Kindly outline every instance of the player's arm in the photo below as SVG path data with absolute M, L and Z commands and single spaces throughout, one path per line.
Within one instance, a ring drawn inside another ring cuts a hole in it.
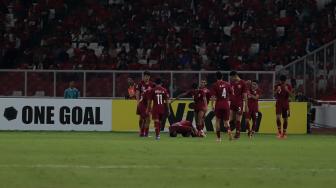
M 189 91 L 185 91 L 187 92 L 184 92 L 180 94 L 175 98 L 178 99 L 187 95 L 191 92 Z
M 191 91 L 188 91 L 184 92 L 180 94 L 176 97 L 174 97 L 176 98 L 172 100 L 168 103 L 172 103 L 180 98 L 185 96 L 189 94 L 190 92 Z
M 165 95 L 166 101 L 166 107 L 168 115 L 170 115 L 170 104 L 171 102 L 170 97 L 168 92 L 166 91 Z
M 247 88 L 245 83 L 243 86 L 243 112 L 248 112 L 248 104 L 247 99 L 248 101 L 247 91 L 248 93 Z
M 282 92 L 281 91 L 281 87 L 278 85 L 274 87 L 274 97 L 277 97 L 278 93 Z
M 207 101 L 206 94 L 204 94 L 203 99 L 203 101 L 205 105 L 205 111 L 207 109 L 208 105 Z
M 286 85 L 285 87 L 284 87 L 286 92 L 290 95 L 292 95 L 292 91 L 291 86 Z
M 138 105 L 140 101 L 140 93 L 139 89 L 136 89 L 136 99 Z
M 146 110 L 146 114 L 149 114 L 152 104 L 152 99 L 150 99 L 149 98 L 148 103 Z
M 169 103 L 170 105 L 170 100 L 171 99 L 167 98 L 166 106 L 168 113 L 169 116 L 170 114 L 170 108 Z
M 145 93 L 145 96 L 148 101 L 146 112 L 148 115 L 150 112 L 150 110 L 152 105 L 152 101 L 154 100 L 152 96 L 152 91 L 148 91 L 148 93 Z
M 258 100 L 260 96 L 259 95 L 258 93 L 254 94 L 256 95 L 250 94 L 250 98 L 257 100 Z
M 243 102 L 244 112 L 248 112 L 248 108 L 247 97 L 247 92 L 244 92 L 243 95 Z

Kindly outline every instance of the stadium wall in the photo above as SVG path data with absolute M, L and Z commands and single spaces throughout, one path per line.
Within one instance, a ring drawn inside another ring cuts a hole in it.
M 113 109 L 112 116 L 113 131 L 138 131 L 138 117 L 135 112 L 136 112 L 136 101 L 132 100 L 113 100 L 112 105 Z M 303 102 L 291 102 L 290 105 L 291 111 L 290 113 L 288 133 L 291 134 L 303 134 L 307 133 L 307 103 Z M 259 101 L 260 111 L 262 116 L 258 132 L 261 133 L 275 133 L 277 130 L 276 126 L 275 107 L 275 101 Z M 189 104 L 193 101 L 187 100 L 176 100 L 171 106 L 172 112 L 170 116 L 165 119 L 162 130 L 167 130 L 170 124 L 178 121 L 185 120 L 193 120 L 193 110 L 189 108 Z M 213 112 L 209 110 L 206 115 L 205 123 L 207 131 L 213 131 L 215 120 Z M 151 122 L 151 128 L 153 128 L 153 122 Z M 244 126 L 242 126 L 242 127 L 244 132 Z
M 49 99 L 15 98 L 0 98 L 0 102 L 1 106 L 0 111 L 0 130 L 21 130 L 36 131 L 40 130 L 51 131 L 112 131 L 112 119 L 111 115 L 112 111 L 112 100 L 76 99 L 77 100 L 62 99 Z
M 136 114 L 136 100 L 130 100 L 116 99 L 112 100 L 80 99 L 73 100 L 65 99 L 46 99 L 24 98 L 0 98 L 0 130 L 27 130 L 36 131 L 40 130 L 53 131 L 112 131 L 123 132 L 138 131 L 138 117 Z M 307 103 L 291 102 L 291 116 L 289 119 L 289 124 L 288 133 L 293 134 L 305 134 L 307 131 Z M 171 106 L 171 115 L 164 120 L 162 130 L 167 130 L 170 124 L 183 120 L 193 121 L 194 117 L 193 111 L 189 106 L 192 100 L 177 100 Z M 260 116 L 258 130 L 259 133 L 276 133 L 275 116 L 275 101 L 259 101 L 260 109 Z M 205 124 L 207 131 L 213 131 L 215 118 L 213 112 L 209 110 L 206 115 Z M 244 121 L 243 120 L 242 131 L 245 131 Z M 150 126 L 153 128 L 153 121 Z

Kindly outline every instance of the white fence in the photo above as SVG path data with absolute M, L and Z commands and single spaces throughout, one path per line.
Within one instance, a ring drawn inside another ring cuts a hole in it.
M 0 81 L 1 85 L 0 90 L 0 96 L 33 97 L 63 97 L 64 90 L 67 88 L 70 81 L 75 81 L 77 87 L 80 91 L 82 97 L 89 98 L 118 98 L 126 96 L 128 87 L 127 78 L 131 77 L 137 82 L 141 80 L 144 71 L 123 71 L 91 70 L 0 70 Z M 173 97 L 191 88 L 191 83 L 199 83 L 203 79 L 207 80 L 209 86 L 211 84 L 215 81 L 215 71 L 151 71 L 151 77 L 154 79 L 160 76 Z M 269 71 L 241 71 L 240 74 L 243 79 L 255 80 L 259 80 L 259 85 L 263 92 L 261 97 L 264 99 L 273 99 L 273 87 L 275 83 L 275 72 Z M 229 71 L 223 71 L 225 80 L 228 80 L 229 76 Z

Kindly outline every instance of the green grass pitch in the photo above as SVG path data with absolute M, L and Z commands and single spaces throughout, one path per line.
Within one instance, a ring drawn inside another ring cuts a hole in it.
M 239 141 L 228 141 L 226 135 L 221 143 L 216 143 L 214 134 L 209 134 L 207 138 L 169 138 L 167 134 L 162 134 L 160 142 L 150 138 L 140 138 L 134 133 L 87 133 L 65 132 L 0 132 L 0 188 L 87 188 L 110 187 L 136 187 L 140 188 L 159 187 L 256 187 L 274 188 L 287 187 L 305 188 L 310 187 L 336 187 L 336 136 L 298 135 L 289 135 L 288 140 L 277 140 L 274 135 L 258 135 L 250 141 L 245 134 Z

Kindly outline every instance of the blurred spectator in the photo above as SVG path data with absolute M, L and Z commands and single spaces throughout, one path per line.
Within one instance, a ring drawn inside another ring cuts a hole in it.
M 228 69 L 247 70 L 273 70 L 277 67 L 283 66 L 328 42 L 336 38 L 335 0 L 318 10 L 315 0 L 282 0 L 276 1 L 246 0 L 200 1 L 193 0 L 165 1 L 143 0 L 136 1 L 114 0 L 80 0 L 67 1 L 63 0 L 53 1 L 48 0 L 30 1 L 5 1 L 0 2 L 0 68 L 32 67 L 45 69 L 56 68 L 67 69 L 71 68 L 82 69 L 164 69 L 173 70 L 182 69 L 203 70 Z M 31 66 L 20 66 L 25 63 Z
M 77 99 L 80 97 L 80 93 L 79 90 L 74 87 L 75 86 L 75 82 L 74 81 L 70 81 L 69 85 L 69 89 L 68 87 L 64 92 L 64 98 L 67 99 Z
M 129 99 L 136 99 L 135 92 L 136 94 L 135 89 L 135 83 L 133 79 L 134 78 L 129 77 L 128 80 L 128 95 L 124 98 Z

